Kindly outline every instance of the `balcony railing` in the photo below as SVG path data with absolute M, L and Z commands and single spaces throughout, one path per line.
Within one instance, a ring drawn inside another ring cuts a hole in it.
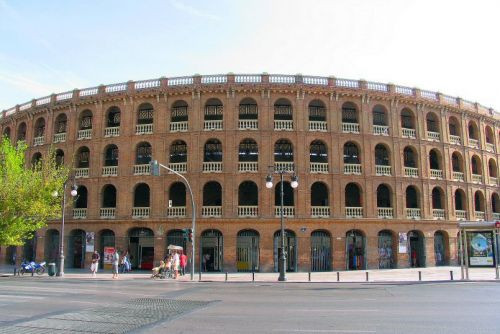
M 241 217 L 257 217 L 258 215 L 258 206 L 238 206 L 238 216 Z
M 137 124 L 136 127 L 136 134 L 140 135 L 143 134 L 152 134 L 153 132 L 153 124 L 151 123 L 149 124 Z
M 436 219 L 442 220 L 445 219 L 445 210 L 443 209 L 434 209 L 432 210 L 433 218 Z
M 408 167 L 404 167 L 405 176 L 408 177 L 418 177 L 418 168 Z
M 392 170 L 391 166 L 380 165 L 376 165 L 375 168 L 375 172 L 377 176 L 391 176 L 392 174 Z
M 167 216 L 170 218 L 182 218 L 186 217 L 186 207 L 184 206 L 178 206 L 176 207 L 171 207 L 167 208 Z
M 465 178 L 464 180 L 464 173 L 462 172 L 455 172 L 454 170 L 453 174 L 453 178 L 455 181 L 459 181 L 464 182 Z
M 326 206 L 312 206 L 311 209 L 311 217 L 314 218 L 328 218 L 330 215 L 330 207 Z
M 238 171 L 241 172 L 248 172 L 253 173 L 258 172 L 258 162 L 238 162 Z
M 486 143 L 486 151 L 493 152 L 494 152 L 494 144 L 490 143 Z
M 77 140 L 84 140 L 91 139 L 92 137 L 92 129 L 85 129 L 81 130 L 78 130 L 77 136 Z
M 500 220 L 500 213 L 493 213 L 493 220 Z
M 452 135 L 450 135 L 450 143 L 456 145 L 461 145 L 461 140 L 460 136 Z
M 361 207 L 345 207 L 345 217 L 348 218 L 362 218 L 363 216 L 363 208 Z
M 498 178 L 495 177 L 491 177 L 490 175 L 489 179 L 489 183 L 490 185 L 494 185 L 494 186 L 498 185 Z
M 182 121 L 180 122 L 171 122 L 170 125 L 170 132 L 187 132 L 188 130 L 188 121 Z
M 361 164 L 344 164 L 344 174 L 348 174 L 361 175 L 362 169 Z
M 290 172 L 294 171 L 294 163 L 292 162 L 274 162 L 274 169 L 278 171 L 290 171 Z
M 373 126 L 373 134 L 377 135 L 381 135 L 388 136 L 389 134 L 389 128 L 388 126 L 374 125 Z
M 293 129 L 293 120 L 274 120 L 274 130 L 279 130 L 292 131 Z
M 238 122 L 238 126 L 239 130 L 258 130 L 258 121 L 257 119 L 254 119 L 250 120 L 239 120 Z
M 377 212 L 378 218 L 388 219 L 392 219 L 394 217 L 393 214 L 393 208 L 383 207 L 379 207 L 378 209 L 377 207 Z
M 402 137 L 406 138 L 410 138 L 415 139 L 416 137 L 416 130 L 414 129 L 406 128 L 402 128 Z
M 476 220 L 485 220 L 485 213 L 481 211 L 476 211 L 474 212 Z
M 284 206 L 283 209 L 283 217 L 294 217 L 294 213 L 295 209 L 294 206 Z M 281 217 L 281 213 L 280 206 L 275 206 L 275 217 Z
M 360 127 L 358 123 L 344 123 L 343 121 L 342 126 L 342 132 L 345 133 L 360 133 Z
M 314 162 L 310 162 L 310 173 L 322 173 L 326 174 L 329 172 L 329 168 L 328 163 L 322 163 Z
M 118 174 L 118 166 L 103 166 L 102 169 L 102 176 L 117 176 Z
M 34 144 L 32 145 L 36 146 L 43 145 L 44 143 L 44 136 L 38 136 L 40 137 L 35 137 L 34 140 Z
M 103 219 L 114 219 L 115 217 L 116 208 L 100 208 L 100 218 Z
M 132 218 L 138 219 L 139 218 L 149 218 L 150 214 L 150 207 L 133 207 L 132 212 Z
M 421 219 L 421 212 L 420 208 L 406 208 L 406 215 L 408 219 Z
M 222 172 L 223 167 L 222 162 L 203 162 L 203 172 L 208 173 L 218 173 Z
M 455 215 L 457 220 L 466 220 L 466 211 L 464 210 L 455 210 Z
M 88 178 L 89 176 L 89 168 L 75 168 L 75 178 Z
M 433 141 L 440 141 L 440 133 L 437 132 L 427 131 L 427 139 Z
M 479 149 L 479 141 L 475 139 L 469 138 L 469 147 Z
M 202 128 L 206 131 L 217 130 L 223 130 L 223 120 L 205 120 L 204 123 L 204 128 Z
M 87 208 L 74 208 L 73 211 L 73 219 L 85 219 L 87 216 Z
M 151 174 L 150 169 L 150 164 L 141 164 L 137 165 L 134 165 L 133 168 L 133 175 L 149 175 Z
M 187 173 L 187 162 L 183 162 L 181 163 L 169 163 L 168 166 L 171 169 L 179 173 Z
M 65 142 L 66 140 L 66 133 L 64 132 L 65 133 L 60 133 L 54 134 L 53 142 L 56 143 Z
M 105 128 L 104 137 L 115 137 L 120 135 L 120 127 L 107 127 Z
M 326 132 L 327 130 L 327 122 L 325 121 L 309 121 L 309 131 L 315 131 Z
M 203 206 L 202 209 L 202 216 L 205 217 L 221 217 L 222 215 L 222 207 L 220 206 Z
M 472 182 L 475 183 L 482 183 L 482 175 L 476 174 L 472 174 Z
M 434 179 L 443 179 L 443 172 L 442 170 L 430 169 L 430 177 Z

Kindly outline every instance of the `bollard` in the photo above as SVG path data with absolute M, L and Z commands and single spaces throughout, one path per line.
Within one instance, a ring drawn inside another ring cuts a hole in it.
M 255 280 L 255 272 L 252 272 L 252 282 L 256 281 Z
M 308 275 L 308 281 L 311 282 L 311 273 L 309 270 Z
M 340 280 L 340 274 L 341 273 L 337 272 L 337 282 L 341 281 Z
M 453 281 L 454 280 L 453 276 L 453 272 L 454 271 L 450 270 L 450 280 Z
M 369 280 L 369 274 L 370 273 L 366 272 L 366 282 L 370 281 Z
M 421 281 L 422 280 L 421 271 L 418 271 L 419 277 L 419 281 Z
M 228 278 L 228 274 L 226 271 L 225 276 L 225 280 L 227 283 Z
M 199 281 L 201 281 L 201 269 L 199 272 Z
M 18 268 L 14 267 L 14 276 L 16 276 L 16 273 L 17 269 Z

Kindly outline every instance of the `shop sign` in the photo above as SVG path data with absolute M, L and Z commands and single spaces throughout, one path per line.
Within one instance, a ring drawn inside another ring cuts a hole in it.
M 493 233 L 490 231 L 470 231 L 472 232 L 467 232 L 468 246 L 469 265 L 472 267 L 493 267 L 495 262 L 494 260 L 493 245 Z
M 407 253 L 407 241 L 408 243 L 407 233 L 403 232 L 399 232 L 399 238 L 398 253 L 403 254 Z
M 112 264 L 113 260 L 113 256 L 115 249 L 114 247 L 104 247 L 104 249 L 103 260 L 104 264 Z

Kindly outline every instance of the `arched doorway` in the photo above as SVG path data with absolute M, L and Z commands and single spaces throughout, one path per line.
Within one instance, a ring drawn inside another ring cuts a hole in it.
M 408 242 L 409 248 L 408 246 L 409 261 L 410 267 L 414 268 L 421 267 L 425 267 L 425 249 L 424 236 L 422 232 L 415 230 L 413 230 L 408 233 Z
M 106 229 L 99 232 L 99 244 L 100 264 L 101 268 L 104 268 L 104 254 L 105 254 L 104 250 L 109 247 L 111 248 L 115 248 L 115 235 L 113 231 L 108 229 Z M 121 257 L 125 254 L 120 254 Z
M 285 251 L 287 262 L 285 265 L 286 271 L 291 272 L 297 272 L 297 245 L 296 236 L 294 232 L 290 230 L 285 230 Z M 279 259 L 281 256 L 282 249 L 281 246 L 281 231 L 279 230 L 274 233 L 274 269 L 277 273 L 279 269 Z
M 237 271 L 242 272 L 254 272 L 259 271 L 259 257 L 260 253 L 259 242 L 259 233 L 254 230 L 243 230 L 238 232 L 237 239 L 237 252 L 236 256 L 237 266 Z
M 201 271 L 206 272 L 218 272 L 222 271 L 223 265 L 223 236 L 221 232 L 217 230 L 205 230 L 201 235 L 201 244 L 200 248 L 201 256 Z
M 47 230 L 47 231 L 45 235 L 45 240 L 44 253 L 46 262 L 51 263 L 51 262 L 56 263 L 57 263 L 59 255 L 59 249 L 60 235 L 58 230 L 52 229 Z
M 378 245 L 379 265 L 379 269 L 388 269 L 395 268 L 395 260 L 394 251 L 395 243 L 393 242 L 394 238 L 394 234 L 388 230 L 383 230 L 378 233 Z
M 448 241 L 447 235 L 445 235 L 445 232 L 441 231 L 436 231 L 434 235 L 434 245 L 435 261 L 435 265 L 438 266 L 444 266 L 448 264 L 448 257 L 447 255 L 448 251 L 447 247 Z
M 151 270 L 153 268 L 154 254 L 154 234 L 152 230 L 148 228 L 134 228 L 129 231 L 129 254 L 132 268 L 135 269 Z
M 185 253 L 187 252 L 187 244 L 186 239 L 182 230 L 176 229 L 172 230 L 171 230 L 167 233 L 165 254 L 169 253 L 167 248 L 169 245 L 173 245 L 182 247 Z
M 361 231 L 357 230 L 351 230 L 346 233 L 346 270 L 362 270 L 366 268 L 366 263 L 365 259 L 366 255 L 366 241 L 365 237 Z
M 329 232 L 321 230 L 316 230 L 311 233 L 311 271 L 330 271 L 332 267 L 331 258 L 331 237 Z
M 23 247 L 23 260 L 30 261 L 35 261 L 36 257 L 36 235 L 30 239 L 25 241 L 25 243 Z
M 86 235 L 85 231 L 80 229 L 76 229 L 71 231 L 68 240 L 68 260 L 66 263 L 66 267 L 75 268 L 84 268 L 85 247 L 86 243 L 85 244 L 86 238 L 85 240 Z

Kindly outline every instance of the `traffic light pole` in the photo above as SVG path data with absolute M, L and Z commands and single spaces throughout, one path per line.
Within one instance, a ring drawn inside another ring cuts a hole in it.
M 194 279 L 195 263 L 195 251 L 196 219 L 196 208 L 193 193 L 190 185 L 187 179 L 181 174 L 166 166 L 162 164 L 158 163 L 159 162 L 155 160 L 151 162 L 151 171 L 152 175 L 156 176 L 160 176 L 159 170 L 159 166 L 178 176 L 183 180 L 187 187 L 189 191 L 191 201 L 192 209 L 192 244 L 191 265 L 191 270 L 190 277 L 192 281 Z

